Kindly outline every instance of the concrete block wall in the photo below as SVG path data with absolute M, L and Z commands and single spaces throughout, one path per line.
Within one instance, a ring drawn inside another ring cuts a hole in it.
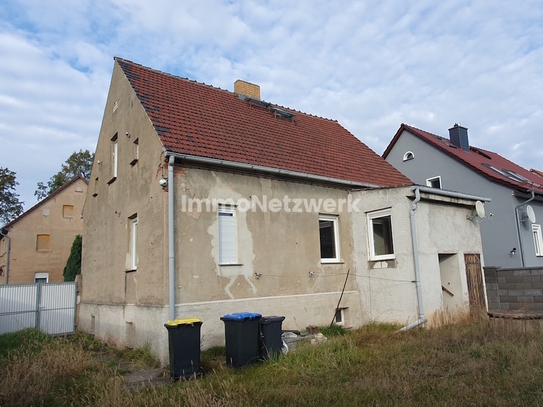
M 515 310 L 543 312 L 543 267 L 521 268 L 508 268 L 484 267 L 487 297 L 489 311 L 496 310 Z

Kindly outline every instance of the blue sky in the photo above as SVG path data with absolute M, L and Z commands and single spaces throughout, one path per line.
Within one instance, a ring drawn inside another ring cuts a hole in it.
M 468 127 L 471 145 L 495 151 L 526 168 L 543 169 L 543 143 L 540 135 L 543 111 L 543 1 L 394 1 L 342 2 L 318 1 L 247 1 L 93 0 L 20 1 L 4 0 L 0 3 L 0 166 L 17 172 L 18 192 L 27 209 L 36 202 L 33 193 L 38 181 L 47 181 L 74 150 L 95 150 L 115 55 L 163 71 L 232 91 L 236 78 L 259 84 L 263 100 L 336 120 L 380 155 L 402 122 L 447 137 L 449 128 L 456 122 Z

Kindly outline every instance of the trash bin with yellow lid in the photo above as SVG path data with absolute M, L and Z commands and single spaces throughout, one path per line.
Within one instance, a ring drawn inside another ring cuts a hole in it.
M 181 378 L 187 379 L 201 374 L 200 361 L 200 333 L 202 321 L 196 318 L 186 318 L 182 319 L 170 320 L 164 325 L 168 331 L 170 370 L 170 377 L 174 380 L 178 380 Z

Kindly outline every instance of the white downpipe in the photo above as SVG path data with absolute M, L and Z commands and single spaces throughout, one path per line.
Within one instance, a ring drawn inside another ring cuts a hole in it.
M 415 212 L 417 208 L 417 204 L 420 200 L 420 190 L 417 186 L 413 188 L 415 195 L 415 199 L 412 204 L 412 207 L 410 211 L 410 219 L 412 243 L 413 257 L 414 261 L 415 277 L 418 305 L 418 320 L 404 327 L 397 331 L 398 332 L 406 331 L 418 326 L 427 322 L 424 313 L 423 300 L 421 284 L 419 263 L 418 254 L 418 247 L 416 231 L 415 216 Z
M 168 167 L 168 235 L 169 257 L 169 318 L 171 321 L 175 320 L 175 255 L 174 212 L 174 169 L 173 165 L 175 160 L 174 156 L 169 156 Z

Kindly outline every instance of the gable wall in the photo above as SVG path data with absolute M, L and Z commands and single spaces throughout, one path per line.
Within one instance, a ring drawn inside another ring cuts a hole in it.
M 26 214 L 9 229 L 8 235 L 11 239 L 11 246 L 9 276 L 9 284 L 25 284 L 34 283 L 35 273 L 49 273 L 49 283 L 64 281 L 63 271 L 70 253 L 71 247 L 76 236 L 82 233 L 83 227 L 83 222 L 81 218 L 87 188 L 87 184 L 82 180 L 78 180 L 57 195 Z M 50 235 L 50 248 L 45 251 L 37 251 L 37 234 Z M 3 238 L 0 250 L 0 265 L 6 269 L 7 257 L 7 238 Z M 73 217 L 63 218 L 63 205 L 74 205 Z M 4 272 L 0 279 L 0 284 L 5 284 L 8 273 Z
M 525 200 L 514 198 L 511 189 L 490 181 L 473 170 L 450 157 L 405 130 L 385 159 L 419 185 L 426 185 L 426 179 L 440 175 L 443 189 L 471 194 L 483 197 L 489 197 L 493 201 L 484 203 L 487 216 L 480 224 L 486 263 L 490 266 L 509 267 L 520 267 L 519 246 L 514 208 Z M 526 265 L 543 265 L 543 257 L 536 259 L 531 229 L 523 228 L 522 233 L 523 242 L 525 246 Z M 543 206 L 539 203 L 532 203 L 539 219 L 543 220 Z M 406 151 L 412 151 L 416 157 L 412 160 L 403 162 L 403 156 Z M 517 254 L 513 256 L 509 253 L 513 247 L 517 248 Z M 491 213 L 495 215 L 491 218 L 487 217 Z
M 88 303 L 127 304 L 163 304 L 167 301 L 166 272 L 164 259 L 167 254 L 165 232 L 166 200 L 167 192 L 160 187 L 158 181 L 163 177 L 167 177 L 167 170 L 162 167 L 162 146 L 152 126 L 136 96 L 119 67 L 115 64 L 113 75 L 93 165 L 84 216 L 83 252 L 82 257 L 83 292 L 82 301 Z M 130 272 L 129 246 L 130 232 L 130 219 L 136 213 L 138 218 L 138 270 Z M 118 176 L 113 182 L 113 145 L 111 138 L 118 133 Z M 132 166 L 131 162 L 135 157 L 134 139 L 139 138 L 139 160 Z

